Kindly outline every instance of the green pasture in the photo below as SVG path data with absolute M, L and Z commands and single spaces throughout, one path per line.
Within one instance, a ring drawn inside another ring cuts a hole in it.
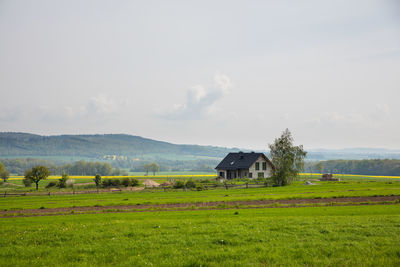
M 126 213 L 15 218 L 2 218 L 0 230 L 0 266 L 193 266 L 400 266 L 400 205 L 377 205 L 375 206 L 256 209 L 167 212 Z
M 165 192 L 161 189 L 148 189 L 140 191 L 127 191 L 108 193 L 78 194 L 41 196 L 12 196 L 2 197 L 0 193 L 0 210 L 47 208 L 82 206 L 92 206 L 99 205 L 103 206 L 124 205 L 151 204 L 186 203 L 224 201 L 259 200 L 289 199 L 312 198 L 351 197 L 352 196 L 379 196 L 400 195 L 400 181 L 391 181 L 387 182 L 381 181 L 341 181 L 339 182 L 315 182 L 315 185 L 304 185 L 304 182 L 296 182 L 288 186 L 280 187 L 242 188 L 231 188 L 228 190 L 222 188 L 199 191 L 191 190 L 185 191 L 181 189 L 170 189 Z
M 102 179 L 122 179 L 125 177 L 131 177 L 139 180 L 141 183 L 145 180 L 149 179 L 161 183 L 168 181 L 185 180 L 202 180 L 206 179 L 213 180 L 216 175 L 215 173 L 205 172 L 160 172 L 155 175 L 150 174 L 146 175 L 142 172 L 136 172 L 131 174 L 128 176 L 106 176 Z M 365 181 L 390 182 L 400 182 L 400 176 L 370 176 L 360 175 L 338 174 L 334 174 L 334 178 L 338 178 L 342 181 L 365 182 Z M 0 182 L 0 193 L 2 190 L 10 192 L 21 192 L 35 191 L 34 187 L 27 188 L 23 186 L 22 180 L 23 176 L 11 176 L 7 185 L 2 185 Z M 94 176 L 70 176 L 70 179 L 74 180 L 75 184 L 78 184 L 74 189 L 75 190 L 93 188 L 93 186 L 86 185 L 82 187 L 79 184 L 89 183 L 93 183 Z M 301 173 L 299 176 L 299 181 L 318 181 L 322 174 L 314 173 Z M 49 182 L 58 180 L 61 176 L 50 176 L 49 178 L 40 182 L 39 187 L 41 191 L 60 191 L 56 188 L 46 189 L 45 188 Z M 235 181 L 232 183 L 243 184 L 243 181 Z M 64 189 L 61 191 L 72 191 L 72 188 L 68 189 Z

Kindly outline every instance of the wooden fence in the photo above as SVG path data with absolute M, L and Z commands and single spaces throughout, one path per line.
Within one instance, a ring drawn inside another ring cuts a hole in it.
M 190 188 L 185 187 L 179 188 L 175 188 L 172 186 L 163 186 L 139 188 L 130 187 L 122 189 L 122 188 L 103 189 L 87 191 L 82 190 L 64 191 L 33 192 L 10 192 L 4 191 L 4 193 L 0 195 L 0 197 L 25 196 L 41 196 L 64 195 L 86 194 L 103 193 L 118 193 L 134 191 L 152 190 L 155 191 L 176 191 L 180 190 L 187 191 L 197 191 L 219 189 L 223 188 L 227 190 L 232 189 L 237 189 L 244 188 L 242 189 L 253 188 L 268 187 L 273 185 L 271 183 L 259 182 L 254 182 L 250 183 L 245 183 L 238 184 L 224 183 L 197 183 L 196 187 Z

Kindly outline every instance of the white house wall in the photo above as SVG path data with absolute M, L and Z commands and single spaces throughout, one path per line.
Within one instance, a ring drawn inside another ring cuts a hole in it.
M 252 173 L 252 178 L 256 178 L 258 177 L 258 173 L 263 172 L 264 174 L 264 178 L 271 177 L 273 172 L 272 168 L 269 162 L 264 159 L 265 158 L 261 156 L 250 166 L 249 171 L 249 173 Z M 266 170 L 262 170 L 262 166 L 263 162 L 266 162 Z M 256 170 L 255 168 L 256 162 L 258 162 L 260 167 L 259 170 Z

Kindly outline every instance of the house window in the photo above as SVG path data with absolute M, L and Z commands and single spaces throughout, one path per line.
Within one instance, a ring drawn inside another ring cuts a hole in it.
M 258 178 L 264 178 L 264 172 L 259 172 L 258 174 Z
M 224 172 L 220 172 L 219 176 L 223 178 L 225 178 L 225 173 Z
M 255 170 L 259 170 L 259 166 L 260 168 L 259 163 L 260 162 L 256 162 L 255 165 Z
M 249 172 L 249 178 L 252 178 L 252 174 L 253 173 Z
M 262 170 L 266 170 L 267 166 L 266 162 L 263 162 L 262 165 Z

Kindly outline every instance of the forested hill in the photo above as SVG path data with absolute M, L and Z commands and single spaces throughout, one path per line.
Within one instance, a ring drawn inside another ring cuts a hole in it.
M 215 157 L 223 157 L 229 152 L 239 150 L 219 147 L 192 145 L 179 145 L 130 135 L 122 134 L 88 135 L 70 135 L 46 136 L 24 133 L 16 133 L 0 132 L 0 157 L 23 157 L 46 156 L 66 156 L 98 158 L 107 155 L 113 155 L 135 157 L 139 157 L 150 154 L 171 155 L 185 155 Z

